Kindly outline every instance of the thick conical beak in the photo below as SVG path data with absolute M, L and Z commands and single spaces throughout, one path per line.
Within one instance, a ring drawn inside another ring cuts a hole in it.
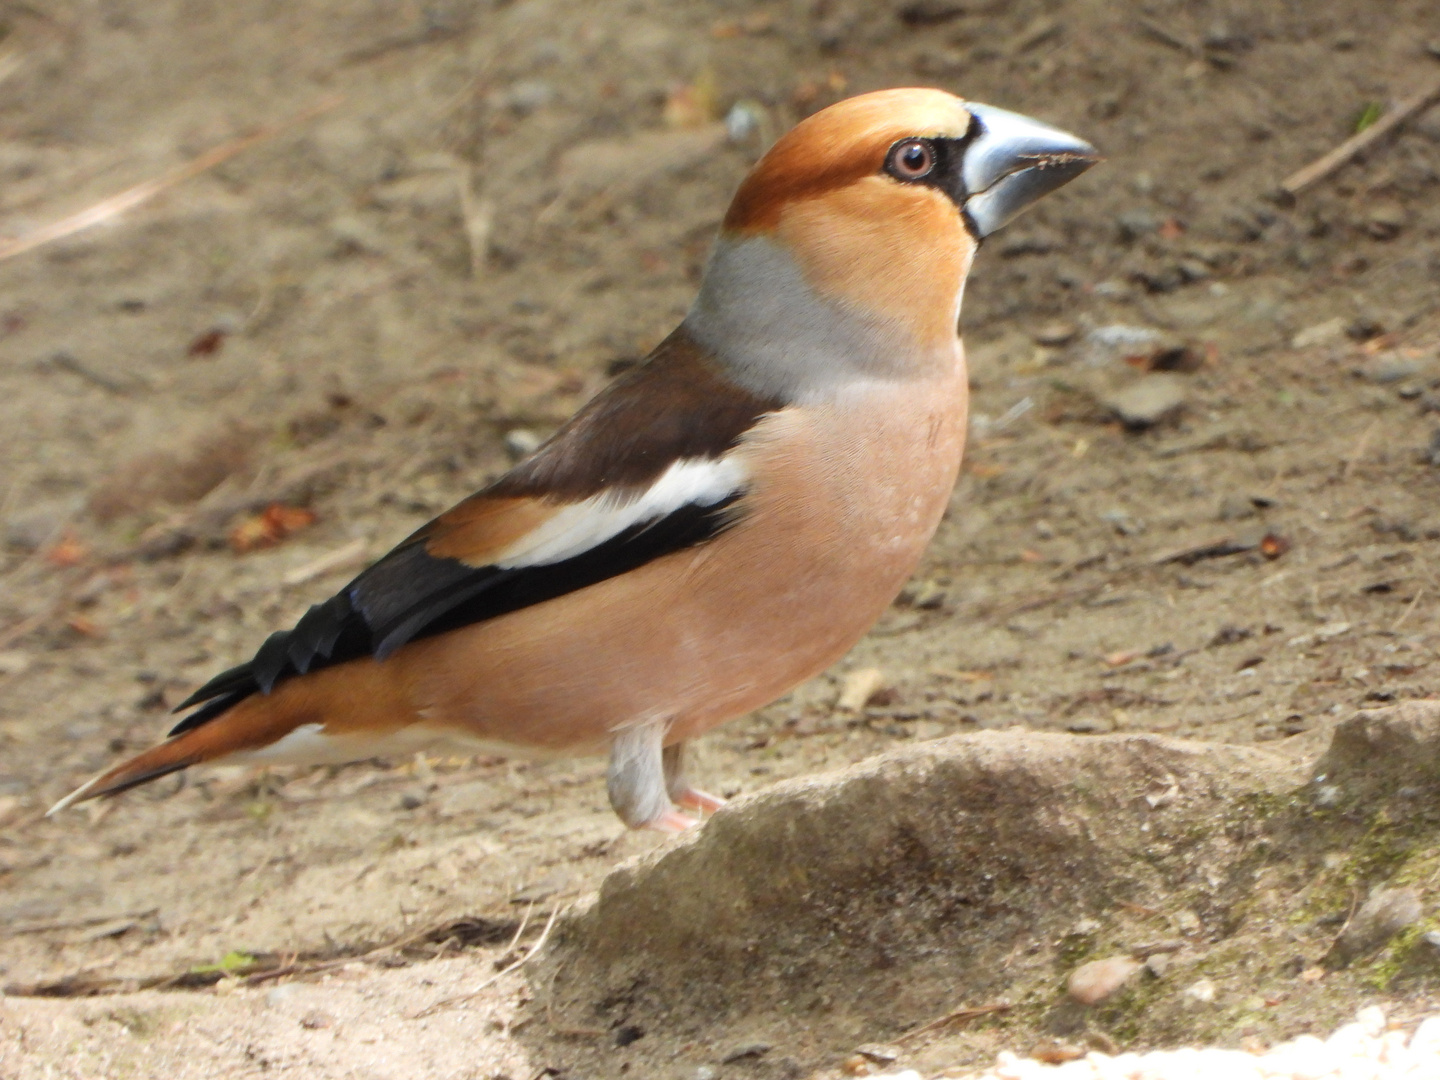
M 962 177 L 967 195 L 963 206 L 977 238 L 982 238 L 1002 227 L 1037 199 L 1062 186 L 1102 159 L 1094 147 L 1077 137 L 1017 113 L 968 101 L 966 105 L 980 129 L 965 148 Z

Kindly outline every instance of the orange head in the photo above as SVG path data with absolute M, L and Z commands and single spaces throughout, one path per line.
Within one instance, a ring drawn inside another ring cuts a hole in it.
M 738 364 L 749 383 L 806 388 L 816 362 L 824 351 L 843 369 L 851 359 L 869 374 L 885 374 L 915 357 L 953 349 L 964 280 L 979 242 L 1032 202 L 1088 169 L 1099 157 L 1089 143 L 1033 120 L 932 89 L 892 89 L 846 99 L 804 120 L 780 139 L 749 173 L 733 198 L 702 290 L 688 321 L 699 339 Z M 778 380 L 764 376 L 778 362 Z

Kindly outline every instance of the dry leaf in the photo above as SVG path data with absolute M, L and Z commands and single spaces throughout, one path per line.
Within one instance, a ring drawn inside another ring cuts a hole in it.
M 66 621 L 66 625 L 73 631 L 84 636 L 93 638 L 103 636 L 103 631 L 95 621 L 83 615 L 76 615 L 69 617 Z
M 229 539 L 232 549 L 241 554 L 277 544 L 289 536 L 314 524 L 317 515 L 305 508 L 273 503 L 262 512 L 245 518 L 230 531 Z
M 59 567 L 73 567 L 84 561 L 88 554 L 88 548 L 68 529 L 59 541 L 46 552 L 44 557 L 50 564 Z

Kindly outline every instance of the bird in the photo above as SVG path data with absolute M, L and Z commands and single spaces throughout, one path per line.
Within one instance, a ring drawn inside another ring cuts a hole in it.
M 290 628 L 271 634 L 249 661 L 214 676 L 175 709 L 186 714 L 160 743 L 99 773 L 50 809 L 123 791 L 197 764 L 336 764 L 457 744 L 479 753 L 538 758 L 607 754 L 607 799 L 625 826 L 680 833 L 724 803 L 686 781 L 683 746 L 712 727 L 763 707 L 836 663 L 894 601 L 921 558 L 949 503 L 964 453 L 969 385 L 958 327 L 964 285 L 981 242 L 1035 201 L 1101 160 L 1089 142 L 1031 118 L 930 88 L 896 88 L 855 95 L 805 117 L 759 158 L 735 191 L 688 314 L 646 359 L 601 390 L 525 460 L 410 535 Z

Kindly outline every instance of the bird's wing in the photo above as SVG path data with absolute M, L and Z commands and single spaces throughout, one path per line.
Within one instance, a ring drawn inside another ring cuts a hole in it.
M 179 707 L 204 706 L 178 723 L 171 735 L 195 728 L 254 692 L 268 693 L 279 680 L 367 655 L 382 660 L 410 640 L 454 629 L 546 601 L 634 569 L 658 557 L 709 540 L 744 514 L 743 497 L 750 478 L 735 447 L 760 418 L 783 405 L 738 388 L 681 330 L 669 337 L 644 363 L 599 394 L 531 457 L 495 482 L 422 527 L 324 603 L 312 606 L 293 629 L 272 634 L 249 662 L 215 676 Z

